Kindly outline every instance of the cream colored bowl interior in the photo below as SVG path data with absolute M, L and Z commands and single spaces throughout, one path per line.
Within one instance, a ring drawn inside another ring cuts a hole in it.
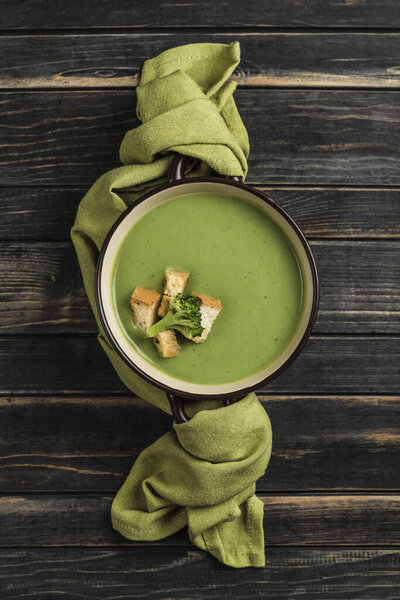
M 204 395 L 215 395 L 236 392 L 249 387 L 255 386 L 275 372 L 286 362 L 298 345 L 306 330 L 311 315 L 313 300 L 313 283 L 312 272 L 306 252 L 300 239 L 294 230 L 284 217 L 269 204 L 246 190 L 218 182 L 190 182 L 160 191 L 137 205 L 122 221 L 112 235 L 105 253 L 101 270 L 100 285 L 101 300 L 105 317 L 109 327 L 120 350 L 130 362 L 134 363 L 139 369 L 153 379 L 179 392 Z M 213 385 L 194 384 L 174 378 L 160 371 L 148 362 L 137 352 L 120 325 L 113 304 L 113 271 L 114 259 L 122 241 L 128 232 L 139 219 L 149 210 L 167 199 L 196 192 L 213 192 L 241 198 L 258 207 L 281 228 L 289 240 L 296 254 L 301 270 L 303 282 L 303 307 L 297 331 L 284 352 L 274 362 L 264 369 L 247 378 L 227 384 Z

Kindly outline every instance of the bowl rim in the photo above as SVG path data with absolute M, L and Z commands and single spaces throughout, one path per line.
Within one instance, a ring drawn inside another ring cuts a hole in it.
M 156 187 L 142 195 L 124 210 L 114 223 L 108 232 L 102 244 L 97 262 L 95 276 L 95 301 L 100 321 L 108 340 L 121 359 L 138 375 L 151 384 L 167 393 L 181 397 L 202 400 L 228 400 L 241 397 L 262 387 L 277 377 L 295 361 L 309 339 L 317 317 L 320 293 L 319 279 L 315 260 L 310 246 L 303 232 L 290 215 L 278 204 L 261 191 L 235 179 L 219 177 L 183 177 L 183 178 L 168 182 Z M 179 188 L 182 184 L 209 183 L 226 185 L 241 189 L 253 194 L 267 203 L 281 215 L 294 230 L 302 244 L 306 254 L 311 271 L 313 286 L 312 292 L 313 296 L 310 314 L 304 333 L 297 345 L 284 363 L 262 380 L 253 385 L 247 386 L 233 392 L 228 392 L 217 394 L 204 394 L 188 392 L 176 389 L 158 381 L 153 377 L 144 372 L 120 347 L 108 322 L 102 300 L 101 287 L 101 277 L 104 258 L 112 236 L 121 223 L 138 205 L 152 196 L 172 187 Z

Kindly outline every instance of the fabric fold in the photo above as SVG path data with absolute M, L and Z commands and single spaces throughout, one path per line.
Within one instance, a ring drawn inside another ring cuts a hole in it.
M 133 130 L 127 132 L 121 145 L 120 154 L 121 161 L 125 164 L 138 163 L 152 163 L 158 155 L 168 152 L 178 152 L 190 156 L 194 156 L 208 164 L 212 169 L 218 172 L 222 169 L 226 175 L 244 175 L 247 170 L 246 156 L 236 139 L 227 126 L 216 105 L 205 97 L 194 99 L 154 117 L 149 121 Z M 214 133 L 210 140 L 208 128 Z M 203 126 L 207 121 L 207 129 Z M 193 155 L 193 147 L 197 149 Z
M 272 442 L 271 426 L 266 412 L 254 394 L 249 394 L 246 398 L 228 407 L 200 411 L 188 422 L 174 425 L 174 430 L 168 433 L 142 452 L 115 498 L 112 507 L 112 519 L 114 528 L 130 539 L 143 540 L 158 540 L 165 536 L 165 530 L 172 534 L 187 524 L 190 539 L 198 546 L 210 552 L 220 560 L 232 566 L 264 565 L 263 531 L 262 524 L 263 506 L 261 500 L 255 497 L 255 481 L 264 473 L 270 457 Z
M 241 59 L 238 41 L 231 44 L 194 44 L 171 49 L 145 63 L 137 93 L 137 114 L 142 123 L 126 133 L 120 147 L 121 166 L 105 174 L 95 182 L 80 203 L 71 235 L 77 254 L 87 294 L 99 328 L 99 341 L 121 380 L 131 391 L 168 413 L 170 409 L 165 393 L 140 377 L 130 369 L 115 351 L 102 328 L 96 308 L 94 290 L 96 264 L 102 244 L 111 226 L 126 208 L 144 193 L 165 182 L 174 153 L 179 153 L 193 158 L 186 168 L 186 176 L 210 176 L 214 171 L 222 175 L 246 176 L 249 149 L 248 136 L 233 99 L 236 84 L 229 79 Z M 112 525 L 126 538 L 138 540 L 156 540 L 167 536 L 187 526 L 190 538 L 196 546 L 211 553 L 222 562 L 235 567 L 264 565 L 262 502 L 255 495 L 255 482 L 266 469 L 271 451 L 271 430 L 268 416 L 253 393 L 237 403 L 226 408 L 213 401 L 187 401 L 186 410 L 193 420 L 179 425 L 141 453 L 112 505 Z

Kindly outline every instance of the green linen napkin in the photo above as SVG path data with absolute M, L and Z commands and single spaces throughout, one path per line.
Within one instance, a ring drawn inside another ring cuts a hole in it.
M 236 83 L 227 81 L 239 62 L 241 49 L 236 41 L 232 44 L 194 44 L 171 49 L 145 62 L 137 92 L 137 115 L 142 124 L 126 133 L 120 148 L 120 156 L 123 166 L 106 173 L 96 181 L 80 203 L 71 235 L 78 257 L 87 294 L 99 328 L 99 340 L 120 378 L 131 391 L 167 412 L 171 412 L 165 393 L 136 375 L 122 360 L 109 343 L 100 323 L 95 304 L 94 287 L 96 264 L 101 246 L 110 228 L 123 211 L 146 191 L 164 182 L 175 152 L 194 158 L 187 168 L 186 176 L 204 176 L 217 172 L 224 175 L 245 177 L 247 171 L 248 137 L 233 100 Z M 189 536 L 194 544 L 212 554 L 225 564 L 235 567 L 264 566 L 263 504 L 255 495 L 255 481 L 265 472 L 271 452 L 272 434 L 268 416 L 253 393 L 228 408 L 211 401 L 186 401 L 186 412 L 193 417 L 188 423 L 174 424 L 173 430 L 142 452 L 115 498 L 111 510 L 113 527 L 131 540 L 159 540 L 188 525 Z

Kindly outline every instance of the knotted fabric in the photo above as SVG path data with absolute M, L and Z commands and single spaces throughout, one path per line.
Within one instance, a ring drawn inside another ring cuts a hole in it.
M 101 246 L 110 228 L 123 211 L 140 196 L 165 181 L 172 158 L 177 153 L 192 157 L 185 176 L 208 176 L 215 172 L 225 175 L 246 177 L 249 138 L 232 99 L 236 84 L 228 80 L 240 60 L 239 43 L 230 44 L 194 44 L 171 49 L 145 63 L 137 93 L 137 115 L 142 124 L 126 133 L 120 148 L 121 167 L 108 172 L 97 180 L 80 203 L 71 235 L 77 253 L 86 291 L 99 328 L 99 340 L 120 378 L 131 391 L 167 412 L 171 412 L 165 393 L 140 377 L 126 365 L 110 344 L 101 326 L 95 303 L 95 269 Z M 225 564 L 235 567 L 264 566 L 263 504 L 255 495 L 255 482 L 264 473 L 270 457 L 272 437 L 268 416 L 253 393 L 227 408 L 213 401 L 187 401 L 186 411 L 193 417 L 189 422 L 174 425 L 172 430 L 142 452 L 115 498 L 112 507 L 112 524 L 121 534 L 132 540 L 159 540 L 187 526 L 190 538 L 195 545 L 209 552 Z

